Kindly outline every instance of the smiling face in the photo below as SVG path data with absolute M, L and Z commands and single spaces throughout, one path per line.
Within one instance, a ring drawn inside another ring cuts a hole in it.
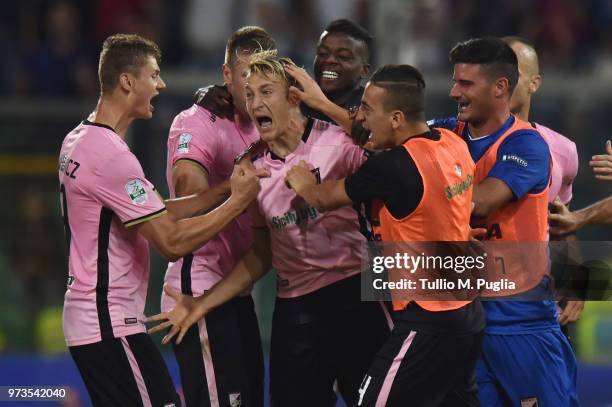
M 355 39 L 343 33 L 332 33 L 324 32 L 321 37 L 317 48 L 314 63 L 314 73 L 315 79 L 325 94 L 335 94 L 349 92 L 358 87 L 361 79 L 367 77 L 369 70 L 369 66 L 367 63 L 367 52 L 366 45 L 361 41 Z
M 248 113 L 255 124 L 262 139 L 267 142 L 277 139 L 288 127 L 291 114 L 291 109 L 296 107 L 299 102 L 296 98 L 289 98 L 288 85 L 284 78 L 273 74 L 266 75 L 262 73 L 252 73 L 247 77 L 246 84 L 246 105 Z
M 393 113 L 385 111 L 384 104 L 387 91 L 383 88 L 368 82 L 365 88 L 356 120 L 360 122 L 364 128 L 370 131 L 370 137 L 367 144 L 373 149 L 378 150 L 393 147 L 395 140 L 393 134 L 392 117 Z
M 454 66 L 453 79 L 454 83 L 451 90 L 450 95 L 458 104 L 458 119 L 476 126 L 487 121 L 488 118 L 495 108 L 495 81 L 491 80 L 486 74 L 482 72 L 483 68 L 478 64 L 473 64 L 459 63 Z
M 153 98 L 158 95 L 161 90 L 165 89 L 166 86 L 160 75 L 160 69 L 156 59 L 152 56 L 148 56 L 145 60 L 144 64 L 139 68 L 136 74 L 129 74 L 132 84 L 129 97 L 130 99 L 134 117 L 141 119 L 151 119 L 154 109 L 151 103 Z

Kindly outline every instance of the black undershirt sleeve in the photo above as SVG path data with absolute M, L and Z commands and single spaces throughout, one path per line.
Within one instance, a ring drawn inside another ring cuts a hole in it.
M 381 199 L 393 216 L 398 219 L 402 219 L 412 213 L 420 203 L 424 192 L 422 178 L 412 158 L 404 147 L 400 145 L 369 158 L 356 173 L 346 178 L 345 183 L 345 190 L 350 199 L 356 203 L 365 203 L 377 199 Z

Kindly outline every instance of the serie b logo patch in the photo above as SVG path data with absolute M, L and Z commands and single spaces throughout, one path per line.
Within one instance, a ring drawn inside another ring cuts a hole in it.
M 189 150 L 189 144 L 193 136 L 189 133 L 181 133 L 179 137 L 179 143 L 177 149 L 177 153 L 187 153 Z
M 140 205 L 144 204 L 147 200 L 148 196 L 142 181 L 138 179 L 134 179 L 125 184 L 125 189 L 131 201 L 135 204 Z

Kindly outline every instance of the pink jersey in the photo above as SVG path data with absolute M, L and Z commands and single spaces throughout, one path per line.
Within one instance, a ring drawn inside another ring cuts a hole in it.
M 572 198 L 572 189 L 573 181 L 577 174 L 578 168 L 578 156 L 575 143 L 564 136 L 542 125 L 535 123 L 536 128 L 548 143 L 551 153 L 553 163 L 552 178 L 549 193 L 549 202 L 553 202 L 557 195 L 564 204 L 569 203 Z
M 177 115 L 172 124 L 168 140 L 168 150 L 166 175 L 171 197 L 175 196 L 172 180 L 172 168 L 178 160 L 189 160 L 195 165 L 203 167 L 208 175 L 208 183 L 212 187 L 229 178 L 233 170 L 235 156 L 245 150 L 249 144 L 259 139 L 256 127 L 252 124 L 246 129 L 229 120 L 219 118 L 200 106 L 195 105 Z M 252 235 L 250 217 L 245 213 L 233 221 L 219 234 L 190 256 L 169 264 L 165 278 L 165 282 L 177 290 L 196 295 L 200 295 L 207 290 L 229 272 L 250 247 L 252 240 Z M 173 307 L 173 300 L 163 294 L 161 310 L 165 311 Z
M 68 345 L 73 346 L 98 342 L 103 338 L 121 337 L 146 331 L 142 322 L 149 275 L 149 248 L 147 240 L 130 227 L 165 213 L 165 206 L 152 184 L 146 179 L 140 164 L 127 145 L 110 127 L 85 121 L 66 136 L 62 145 L 59 161 L 59 175 L 62 208 L 69 249 L 69 266 L 68 287 L 65 295 L 63 319 L 64 334 Z
M 312 165 L 322 181 L 341 179 L 355 172 L 365 160 L 364 151 L 353 143 L 339 127 L 317 120 L 309 119 L 304 136 L 297 149 L 283 160 L 277 159 L 269 152 L 255 162 L 255 166 L 269 168 L 272 177 L 261 179 L 261 189 L 257 199 L 258 207 L 270 230 L 273 265 L 278 273 L 277 295 L 284 298 L 301 296 L 360 272 L 361 268 L 361 250 L 365 239 L 359 231 L 357 213 L 352 207 L 346 207 L 322 213 L 309 206 L 285 185 L 285 174 L 289 169 L 303 160 Z

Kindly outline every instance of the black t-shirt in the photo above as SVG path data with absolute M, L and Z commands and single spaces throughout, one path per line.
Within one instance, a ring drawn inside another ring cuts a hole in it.
M 422 177 L 414 161 L 402 144 L 393 148 L 372 156 L 362 165 L 356 173 L 347 177 L 345 181 L 346 193 L 354 203 L 366 203 L 379 198 L 395 218 L 400 219 L 410 215 L 418 206 L 422 198 L 424 190 Z M 440 136 L 436 130 L 431 131 L 417 136 L 434 140 L 439 140 Z
M 364 87 L 360 86 L 354 90 L 344 103 L 340 105 L 343 108 L 349 110 L 354 108 L 359 107 L 364 90 Z M 303 115 L 331 123 L 336 124 L 332 119 L 320 112 L 311 108 L 306 105 L 302 103 L 301 106 L 301 111 Z
M 423 179 L 413 159 L 404 147 L 401 145 L 372 156 L 361 167 L 357 172 L 345 179 L 345 187 L 347 195 L 355 203 L 366 203 L 377 199 L 382 201 L 392 215 L 397 219 L 401 219 L 411 214 L 418 206 L 423 196 L 424 190 Z M 484 315 L 479 302 L 475 302 L 455 310 L 440 312 L 433 312 L 425 311 L 416 304 L 412 304 L 402 311 L 395 313 L 394 318 L 399 322 L 409 323 L 414 329 L 435 334 L 473 334 L 484 329 Z M 440 134 L 435 130 L 416 136 L 436 140 L 440 140 Z

